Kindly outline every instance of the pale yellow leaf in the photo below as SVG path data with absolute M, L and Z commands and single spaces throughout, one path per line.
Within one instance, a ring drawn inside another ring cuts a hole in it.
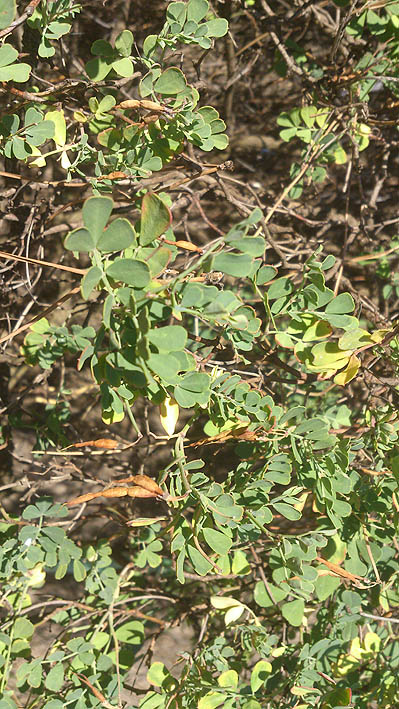
M 161 424 L 164 429 L 169 436 L 173 436 L 179 416 L 179 407 L 177 403 L 174 399 L 170 397 L 166 397 L 164 401 L 160 406 L 160 418 Z

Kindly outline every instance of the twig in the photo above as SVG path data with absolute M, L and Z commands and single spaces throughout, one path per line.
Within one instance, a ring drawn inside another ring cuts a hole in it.
M 85 275 L 88 269 L 80 269 L 61 265 L 53 262 L 49 262 L 28 257 L 24 257 L 22 256 L 0 251 L 0 258 L 4 258 L 17 261 L 43 266 L 49 266 L 61 270 L 80 275 Z
M 53 304 L 47 308 L 27 323 L 20 327 L 16 330 L 0 338 L 0 344 L 6 342 L 22 332 L 28 329 L 36 322 L 52 312 L 61 304 L 80 291 L 80 286 L 77 286 L 65 294 L 60 298 Z
M 286 63 L 289 73 L 293 73 L 306 79 L 311 83 L 315 84 L 318 80 L 311 76 L 302 69 L 298 67 L 294 60 L 291 58 L 283 44 L 277 35 L 273 30 L 270 30 L 269 33 L 272 40 L 282 56 Z M 274 18 L 277 17 L 265 0 L 261 0 L 262 6 L 269 17 Z
M 332 137 L 330 141 L 321 146 L 316 145 L 305 160 L 299 172 L 298 173 L 283 191 L 265 218 L 265 222 L 268 223 L 276 210 L 288 195 L 292 188 L 297 184 L 307 171 L 315 158 L 319 157 L 328 147 L 339 140 L 346 132 L 346 129 L 338 135 Z

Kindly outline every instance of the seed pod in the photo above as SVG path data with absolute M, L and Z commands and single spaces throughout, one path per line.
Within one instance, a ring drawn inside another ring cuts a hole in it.
M 147 490 L 153 494 L 157 496 L 163 496 L 164 492 L 153 479 L 145 475 L 137 475 L 132 477 L 132 481 L 137 485 Z

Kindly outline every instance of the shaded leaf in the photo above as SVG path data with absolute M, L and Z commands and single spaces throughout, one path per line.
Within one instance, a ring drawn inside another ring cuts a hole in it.
M 162 327 L 156 329 L 152 329 L 148 332 L 147 337 L 150 343 L 156 346 L 159 352 L 170 352 L 184 349 L 187 341 L 187 331 L 181 326 L 175 326 L 171 325 Z
M 46 677 L 45 684 L 46 688 L 51 691 L 58 692 L 63 685 L 64 681 L 64 669 L 62 663 L 58 663 L 53 667 L 51 668 Z
M 97 243 L 97 248 L 103 252 L 113 252 L 120 251 L 136 244 L 136 237 L 134 229 L 128 220 L 123 218 L 116 218 L 100 236 Z
M 15 0 L 2 0 L 0 7 L 0 30 L 8 27 L 12 22 L 15 16 L 16 8 L 16 4 Z
M 83 222 L 88 230 L 89 230 L 95 245 L 97 245 L 113 209 L 113 202 L 112 198 L 103 196 L 99 197 L 95 196 L 87 199 L 84 204 L 82 211 Z
M 339 314 L 344 314 L 353 312 L 355 305 L 354 301 L 352 297 L 349 293 L 341 293 L 328 303 L 325 310 L 326 313 Z
M 246 277 L 251 273 L 253 264 L 252 258 L 247 254 L 237 254 L 222 252 L 213 258 L 212 266 L 212 270 L 219 271 L 235 277 Z
M 96 266 L 92 266 L 87 272 L 83 278 L 81 285 L 82 296 L 86 301 L 92 291 L 98 284 L 103 274 L 101 269 Z
M 221 532 L 210 528 L 204 527 L 202 531 L 203 536 L 206 542 L 211 548 L 215 552 L 221 555 L 227 554 L 230 549 L 232 545 L 232 540 L 228 536 Z
M 148 192 L 143 198 L 140 225 L 140 230 L 139 241 L 142 246 L 146 246 L 162 235 L 170 226 L 172 218 L 170 210 L 158 196 Z
M 149 267 L 145 262 L 135 259 L 117 257 L 106 270 L 106 275 L 112 278 L 137 288 L 143 288 L 150 282 L 151 278 Z
M 164 95 L 175 95 L 185 90 L 187 86 L 185 77 L 182 71 L 174 67 L 170 67 L 163 72 L 159 78 L 155 81 L 154 88 L 155 91 Z
M 293 601 L 284 603 L 281 607 L 281 611 L 283 616 L 289 623 L 295 627 L 301 626 L 303 619 L 305 605 L 303 599 L 298 599 Z

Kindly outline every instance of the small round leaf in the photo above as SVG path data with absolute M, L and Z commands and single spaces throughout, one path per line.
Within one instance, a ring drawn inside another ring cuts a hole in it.
M 143 288 L 150 282 L 151 278 L 149 267 L 145 262 L 134 259 L 117 258 L 106 270 L 106 275 L 112 278 L 137 288 Z
M 85 252 L 89 252 L 94 250 L 95 246 L 94 241 L 90 232 L 85 228 L 77 228 L 70 232 L 67 236 L 64 243 L 65 248 L 71 251 Z

